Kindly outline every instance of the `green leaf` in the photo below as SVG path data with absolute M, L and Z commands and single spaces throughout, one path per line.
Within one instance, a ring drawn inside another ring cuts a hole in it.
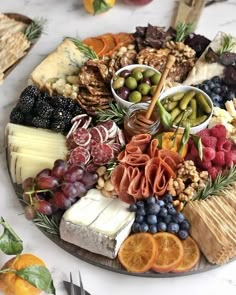
M 28 40 L 32 43 L 34 43 L 40 36 L 43 32 L 43 29 L 47 21 L 46 19 L 40 18 L 42 19 L 37 19 L 32 21 L 26 28 L 24 32 L 24 34 Z
M 69 37 L 65 37 L 72 41 L 79 50 L 89 59 L 97 59 L 98 57 L 94 50 L 92 49 L 81 41 L 81 40 L 75 38 Z
M 55 291 L 55 287 L 54 287 L 52 278 L 50 273 L 46 267 L 37 265 L 33 265 L 35 266 L 30 266 L 16 271 L 16 275 L 17 275 L 22 278 L 35 287 L 41 290 L 50 294 L 56 294 Z
M 159 134 L 158 133 L 155 137 L 158 141 L 158 147 L 161 148 L 162 148 L 162 141 L 163 133 Z
M 0 238 L 0 250 L 4 253 L 8 255 L 16 255 L 21 253 L 23 249 L 23 243 L 22 241 L 17 235 L 6 221 L 1 217 L 0 222 L 0 224 L 4 227 L 4 231 L 1 237 Z
M 179 147 L 178 153 L 181 155 L 183 150 L 184 145 L 185 146 L 189 139 L 190 131 L 190 125 L 191 124 L 187 123 L 186 127 L 185 127 L 183 135 L 182 135 Z
M 231 52 L 235 44 L 236 44 L 232 36 L 230 35 L 225 35 L 222 42 L 221 47 L 218 51 L 218 52 L 216 53 L 221 54 L 228 52 Z
M 192 32 L 194 28 L 194 24 L 193 23 L 187 24 L 183 22 L 184 23 L 180 22 L 179 22 L 176 27 L 176 33 L 175 42 L 184 42 L 185 38 Z
M 194 145 L 198 151 L 200 159 L 202 160 L 203 156 L 203 148 L 202 144 L 201 137 L 200 137 L 196 135 L 192 135 L 191 137 L 192 137 Z
M 161 123 L 162 124 L 164 128 L 169 129 L 171 128 L 173 124 L 171 115 L 169 114 L 159 100 L 157 100 L 157 103 L 156 103 L 158 107 L 159 114 Z
M 95 0 L 93 1 L 94 15 L 102 13 L 107 11 L 112 7 L 110 6 L 105 2 L 107 1 L 101 0 Z

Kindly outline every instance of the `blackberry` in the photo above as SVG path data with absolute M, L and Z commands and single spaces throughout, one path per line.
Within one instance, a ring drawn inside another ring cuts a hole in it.
M 25 118 L 24 123 L 29 126 L 32 126 L 32 122 L 33 118 L 37 115 L 30 113 L 29 113 L 25 115 Z
M 56 132 L 60 132 L 63 133 L 65 128 L 65 123 L 61 120 L 57 120 L 53 121 L 51 125 L 51 129 Z
M 45 101 L 45 100 L 49 102 L 51 100 L 51 96 L 46 92 L 41 92 L 40 96 L 40 100 Z
M 77 102 L 72 113 L 74 118 L 76 116 L 78 115 L 86 113 L 85 112 L 80 106 Z
M 70 122 L 71 118 L 72 120 L 72 116 L 71 112 L 66 109 L 61 108 L 58 108 L 54 109 L 52 116 L 55 120 L 62 120 L 66 122 L 64 123 Z
M 38 105 L 39 108 L 37 110 L 38 115 L 42 117 L 43 118 L 48 118 L 48 120 L 51 116 L 54 110 L 52 106 L 46 102 L 44 103 L 42 103 Z
M 37 116 L 33 118 L 32 121 L 33 126 L 37 127 L 38 128 L 49 128 L 50 124 L 50 120 L 48 119 L 43 118 L 39 116 Z
M 67 107 L 67 105 L 68 103 L 66 98 L 62 96 L 52 96 L 50 101 L 51 105 L 55 107 L 56 108 L 61 108 L 66 109 Z
M 17 108 L 19 108 L 22 113 L 26 113 L 24 114 L 30 113 L 34 106 L 35 100 L 34 96 L 28 95 L 26 95 L 22 96 L 21 94 L 20 99 L 17 104 Z
M 70 111 L 74 111 L 74 110 L 78 104 L 79 103 L 77 103 L 72 99 L 69 98 L 68 101 L 67 105 L 67 109 Z
M 19 109 L 15 107 L 11 112 L 10 117 L 10 121 L 11 123 L 20 124 L 24 122 L 24 116 L 20 111 Z
M 31 86 L 27 86 L 23 91 L 20 96 L 20 99 L 25 96 L 33 97 L 36 98 L 40 96 L 40 91 L 36 86 L 30 85 Z

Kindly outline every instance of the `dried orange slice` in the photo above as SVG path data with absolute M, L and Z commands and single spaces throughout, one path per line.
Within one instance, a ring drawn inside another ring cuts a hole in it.
M 154 235 L 153 236 L 156 241 L 157 241 L 158 249 L 158 255 L 152 267 L 153 271 L 164 273 L 172 271 L 172 270 L 177 268 L 178 265 L 182 262 L 184 254 L 184 248 L 182 243 L 180 239 L 176 236 L 172 234 L 164 232 L 160 233 L 158 233 Z
M 124 241 L 120 248 L 118 253 L 118 257 L 120 262 L 129 272 L 140 273 L 148 271 L 152 266 L 156 258 L 158 253 L 158 249 L 156 241 L 152 235 L 148 233 L 138 233 L 130 236 Z
M 190 237 L 186 238 L 188 239 L 182 241 L 184 249 L 184 254 L 182 262 L 172 271 L 177 272 L 184 272 L 188 271 L 194 267 L 198 262 L 200 258 L 200 251 L 198 246 L 194 240 Z
M 93 49 L 99 57 L 103 55 L 106 51 L 107 49 L 107 45 L 101 38 L 95 37 L 90 37 L 83 40 L 84 45 L 85 44 Z

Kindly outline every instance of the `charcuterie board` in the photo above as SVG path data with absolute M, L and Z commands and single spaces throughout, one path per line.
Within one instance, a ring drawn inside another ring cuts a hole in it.
M 31 73 L 29 80 L 31 84 L 24 89 L 6 127 L 7 163 L 14 188 L 24 206 L 26 218 L 32 220 L 47 237 L 71 254 L 94 265 L 123 274 L 148 277 L 167 277 L 193 274 L 210 270 L 235 259 L 235 245 L 236 241 L 235 222 L 236 198 L 235 194 L 236 166 L 235 119 L 236 115 L 235 94 L 231 72 L 235 71 L 236 53 L 235 38 L 220 31 L 212 42 L 201 35 L 191 34 L 190 25 L 180 24 L 175 31 L 171 28 L 167 30 L 156 26 L 137 27 L 135 33 L 108 33 L 101 36 L 87 38 L 83 41 L 68 37 Z M 151 99 L 155 103 L 153 112 L 147 117 Z M 167 67 L 170 54 L 174 63 Z M 154 100 L 159 92 L 160 96 Z

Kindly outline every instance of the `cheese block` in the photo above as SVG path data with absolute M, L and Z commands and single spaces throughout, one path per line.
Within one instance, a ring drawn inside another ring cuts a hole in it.
M 187 78 L 184 82 L 183 84 L 188 85 L 194 85 L 199 84 L 208 79 L 210 79 L 215 76 L 222 76 L 224 71 L 224 66 L 216 62 L 212 63 L 208 63 L 205 59 L 205 55 L 209 47 L 210 47 L 216 52 L 221 48 L 224 37 L 226 34 L 223 32 L 218 32 L 214 39 L 213 40 L 206 49 L 201 56 L 197 61 L 195 65 L 189 73 Z M 232 52 L 236 53 L 236 38 L 233 38 L 235 44 L 233 47 L 231 52 Z
M 41 89 L 45 88 L 48 89 L 48 84 L 50 85 L 57 80 L 61 78 L 65 78 L 67 76 L 78 74 L 80 66 L 86 62 L 88 58 L 83 54 L 73 42 L 69 39 L 65 39 L 57 48 L 57 49 L 45 58 L 36 68 L 31 74 L 30 79 L 33 83 Z
M 132 225 L 134 221 L 135 215 L 133 212 L 129 212 L 127 204 L 118 199 L 107 198 L 103 196 L 99 190 L 95 189 L 90 189 L 86 196 L 82 198 L 65 212 L 61 220 L 60 227 L 60 235 L 61 239 L 94 253 L 100 254 L 113 259 L 115 258 L 122 243 L 130 233 Z

